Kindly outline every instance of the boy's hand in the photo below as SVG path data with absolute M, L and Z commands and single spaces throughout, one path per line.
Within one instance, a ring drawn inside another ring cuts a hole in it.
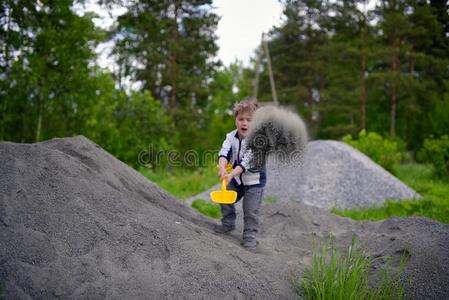
M 227 173 L 226 169 L 224 168 L 226 167 L 219 167 L 218 172 L 218 177 L 220 178 L 220 182 L 221 181 L 226 177 Z
M 230 182 L 234 177 L 239 176 L 242 172 L 243 174 L 243 170 L 241 166 L 237 166 L 228 174 L 227 174 L 222 178 L 219 179 L 223 180 L 221 179 L 226 179 L 227 182 Z
M 230 173 L 228 175 L 227 173 L 224 177 L 224 180 L 225 178 L 227 183 L 228 183 L 232 180 L 234 176 Z

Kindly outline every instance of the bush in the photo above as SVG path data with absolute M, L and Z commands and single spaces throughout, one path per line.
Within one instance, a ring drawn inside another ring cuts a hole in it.
M 214 218 L 220 218 L 221 216 L 220 207 L 202 199 L 198 199 L 194 201 L 193 200 L 192 207 L 194 208 L 204 215 Z
M 354 147 L 368 156 L 377 163 L 390 172 L 394 174 L 394 165 L 400 163 L 402 159 L 407 159 L 407 155 L 405 149 L 405 143 L 397 138 L 393 140 L 384 138 L 380 135 L 374 132 L 367 133 L 364 129 L 359 133 L 357 141 L 349 135 L 344 136 L 342 140 Z
M 436 175 L 441 178 L 449 178 L 449 135 L 445 135 L 438 139 L 425 139 L 423 146 L 418 155 L 419 159 L 431 163 L 434 167 Z

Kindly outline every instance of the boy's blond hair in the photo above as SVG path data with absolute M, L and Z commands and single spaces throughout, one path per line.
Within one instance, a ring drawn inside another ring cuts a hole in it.
M 239 113 L 247 112 L 251 114 L 255 112 L 259 106 L 255 97 L 245 97 L 243 100 L 235 104 L 233 110 L 235 118 L 236 117 L 237 117 Z

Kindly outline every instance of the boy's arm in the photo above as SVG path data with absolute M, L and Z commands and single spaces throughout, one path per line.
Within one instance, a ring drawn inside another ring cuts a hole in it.
M 244 172 L 244 169 L 239 165 L 237 165 L 230 173 L 226 175 L 226 178 L 227 182 L 230 182 L 232 179 L 233 178 L 239 175 Z
M 220 159 L 219 160 L 218 162 L 219 168 L 221 168 L 225 169 L 228 162 L 227 158 L 222 156 L 218 158 Z
M 228 161 L 225 157 L 221 156 L 220 158 L 219 156 L 218 169 L 218 176 L 220 177 L 220 181 L 221 180 L 227 175 L 226 166 L 228 162 Z
M 227 164 L 230 160 L 232 152 L 232 142 L 229 134 L 228 136 L 227 134 L 226 138 L 223 143 L 222 146 L 221 150 L 219 151 L 218 168 L 218 177 L 219 175 L 221 181 L 227 174 L 226 167 Z

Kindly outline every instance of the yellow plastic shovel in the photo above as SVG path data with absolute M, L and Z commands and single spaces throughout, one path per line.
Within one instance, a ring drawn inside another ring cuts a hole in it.
M 224 204 L 230 204 L 235 203 L 235 202 L 237 198 L 237 193 L 236 191 L 228 190 L 226 189 L 227 183 L 226 184 L 226 179 L 224 179 L 223 178 L 221 191 L 212 191 L 210 194 L 212 201 L 217 203 Z

